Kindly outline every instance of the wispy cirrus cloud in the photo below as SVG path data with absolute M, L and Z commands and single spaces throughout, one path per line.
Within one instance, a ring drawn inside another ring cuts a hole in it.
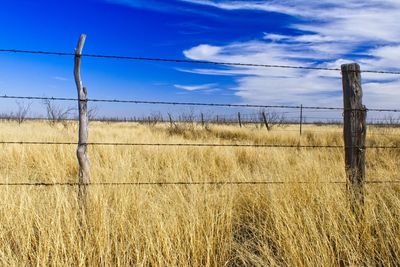
M 199 60 L 302 66 L 325 67 L 338 67 L 342 64 L 355 61 L 361 64 L 362 69 L 400 70 L 400 28 L 397 21 L 400 16 L 400 2 L 392 0 L 378 0 L 364 1 L 356 0 L 346 1 L 342 0 L 312 1 L 308 0 L 280 1 L 265 0 L 245 1 L 181 0 L 194 4 L 203 5 L 234 12 L 238 10 L 273 12 L 280 13 L 298 18 L 301 22 L 285 25 L 297 34 L 290 35 L 279 32 L 265 32 L 260 39 L 236 42 L 224 45 L 202 44 L 183 51 L 187 58 Z M 340 73 L 289 69 L 275 69 L 235 67 L 224 69 L 201 69 L 183 70 L 205 75 L 232 75 L 237 83 L 235 94 L 247 102 L 268 103 L 294 103 L 332 105 L 341 106 L 341 88 Z M 387 106 L 396 107 L 400 98 L 400 82 L 397 77 L 363 73 L 365 102 L 370 106 Z
M 323 1 L 309 0 L 185 0 L 162 1 L 157 0 L 103 0 L 110 2 L 140 8 L 175 13 L 187 11 L 210 15 L 215 10 L 214 19 L 219 11 L 224 11 L 224 22 L 230 15 L 236 18 L 239 11 L 253 12 L 256 18 L 262 11 L 266 14 L 277 13 L 292 17 L 294 20 L 282 20 L 280 30 L 260 31 L 258 38 L 248 39 L 239 38 L 229 42 L 218 40 L 200 43 L 183 51 L 185 57 L 196 60 L 303 66 L 338 68 L 342 63 L 359 62 L 363 70 L 400 70 L 400 42 L 400 28 L 398 21 L 400 14 L 400 0 L 327 0 Z M 312 71 L 291 69 L 275 69 L 238 67 L 208 68 L 180 68 L 181 71 L 205 75 L 231 76 L 236 83 L 234 94 L 245 102 L 260 103 L 285 103 L 341 106 L 341 84 L 339 72 Z M 400 82 L 396 76 L 363 73 L 363 78 L 365 91 L 364 95 L 365 103 L 370 107 L 386 106 L 397 107 L 400 96 Z M 185 85 L 175 84 L 176 88 L 187 91 L 204 91 L 203 85 Z M 182 25 L 189 28 L 188 34 L 197 33 L 199 29 L 204 30 L 201 22 L 194 25 Z M 259 22 L 267 25 L 269 20 Z M 288 30 L 282 32 L 281 27 Z
M 158 11 L 172 11 L 173 9 L 173 3 L 169 2 L 162 2 L 155 0 L 104 0 L 104 1 L 112 4 L 116 4 L 128 6 L 136 8 L 144 9 L 148 9 Z M 175 2 L 177 1 L 173 1 L 171 2 Z
M 196 91 L 207 90 L 207 91 L 216 89 L 217 84 L 213 83 L 209 83 L 211 84 L 193 85 L 185 85 L 175 84 L 174 87 L 180 89 L 188 91 Z
M 101 0 L 111 4 L 116 4 L 144 10 L 150 10 L 165 13 L 169 13 L 182 14 L 186 13 L 191 14 L 201 14 L 205 16 L 209 16 L 216 17 L 215 15 L 206 11 L 197 8 L 193 8 L 193 5 L 189 2 L 178 0 L 170 0 L 166 1 L 162 0 Z
M 58 76 L 51 77 L 55 80 L 62 81 L 67 81 L 70 79 L 63 77 L 59 76 Z

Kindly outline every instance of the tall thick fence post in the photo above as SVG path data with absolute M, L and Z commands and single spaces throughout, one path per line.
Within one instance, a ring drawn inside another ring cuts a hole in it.
M 238 112 L 238 122 L 240 127 L 242 127 L 241 116 L 240 112 Z
M 344 116 L 344 133 L 345 155 L 345 166 L 347 178 L 348 178 L 347 187 L 350 198 L 352 211 L 358 214 L 362 211 L 362 207 L 364 203 L 365 166 L 365 149 L 366 127 L 366 109 L 362 102 L 362 93 L 360 67 L 358 64 L 345 64 L 341 66 L 343 90 Z
M 201 123 L 203 128 L 205 125 L 204 119 L 204 115 L 205 114 L 201 113 Z
M 74 75 L 78 94 L 79 126 L 79 131 L 77 152 L 77 156 L 79 164 L 79 185 L 78 200 L 81 206 L 84 210 L 86 207 L 86 187 L 90 182 L 90 164 L 89 159 L 87 155 L 88 131 L 88 123 L 87 92 L 86 88 L 84 87 L 82 83 L 80 71 L 81 61 L 82 52 L 86 38 L 86 34 L 82 34 L 79 39 L 75 52 L 75 56 Z
M 300 110 L 300 121 L 299 125 L 300 124 L 299 126 L 300 136 L 302 135 L 302 130 L 303 116 L 303 106 L 301 103 Z

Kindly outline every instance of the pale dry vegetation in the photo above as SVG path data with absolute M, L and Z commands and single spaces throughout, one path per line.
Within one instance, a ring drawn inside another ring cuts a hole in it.
M 68 265 L 111 266 L 286 266 L 379 265 L 393 266 L 400 265 L 400 186 L 395 184 L 368 184 L 364 216 L 358 222 L 350 210 L 344 184 L 327 184 L 318 182 L 345 181 L 343 152 L 340 148 L 328 149 L 196 147 L 128 147 L 97 146 L 89 148 L 92 170 L 92 182 L 255 181 L 311 181 L 316 183 L 308 184 L 244 185 L 92 186 L 89 190 L 89 210 L 87 225 L 80 229 L 75 187 L 62 186 L 47 187 L 13 186 L 0 187 L 0 266 L 64 266 Z M 342 132 L 340 126 L 305 126 L 305 131 L 300 140 L 296 127 L 276 128 L 269 132 L 264 128 L 228 126 L 209 126 L 206 130 L 197 125 L 180 126 L 177 130 L 162 124 L 149 126 L 132 123 L 105 123 L 95 122 L 90 125 L 90 142 L 182 143 L 240 143 L 255 144 L 270 143 L 293 144 L 342 144 Z M 0 145 L 0 182 L 76 182 L 78 169 L 75 156 L 76 146 Z M 15 122 L 0 122 L 0 140 L 15 141 L 76 141 L 76 125 L 71 122 L 67 125 L 53 125 L 38 121 L 19 124 Z M 367 177 L 374 180 L 396 180 L 400 150 L 367 150 Z M 368 136 L 368 144 L 400 145 L 400 129 L 371 129 Z

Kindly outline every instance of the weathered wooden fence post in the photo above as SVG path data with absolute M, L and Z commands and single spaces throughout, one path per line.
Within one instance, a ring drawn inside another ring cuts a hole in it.
M 238 112 L 238 122 L 240 127 L 242 127 L 241 116 L 240 112 Z
M 169 113 L 168 113 L 170 125 L 171 128 L 173 126 L 173 122 L 172 115 Z
M 365 165 L 365 149 L 366 127 L 366 109 L 362 102 L 362 93 L 360 67 L 358 64 L 345 64 L 341 66 L 343 90 L 344 116 L 344 132 L 345 154 L 345 164 L 346 174 L 348 178 L 347 187 L 350 198 L 352 210 L 358 215 L 362 215 L 362 209 L 364 202 Z
M 266 116 L 265 111 L 262 111 L 262 117 L 265 125 L 268 131 L 270 130 L 270 125 L 269 127 L 268 121 Z
M 88 123 L 87 92 L 86 88 L 84 87 L 82 83 L 80 71 L 81 61 L 82 52 L 86 38 L 86 34 L 82 34 L 79 39 L 75 53 L 75 57 L 74 74 L 78 95 L 79 124 L 79 137 L 77 151 L 77 156 L 79 164 L 79 184 L 78 199 L 80 206 L 83 210 L 86 210 L 87 185 L 90 183 L 90 164 L 89 159 L 87 155 L 88 131 Z
M 201 123 L 203 128 L 205 125 L 204 119 L 204 115 L 205 114 L 201 113 Z
M 303 116 L 303 106 L 301 103 L 300 110 L 300 124 L 299 126 L 300 130 L 299 128 L 300 133 L 300 137 L 302 134 L 302 130 Z

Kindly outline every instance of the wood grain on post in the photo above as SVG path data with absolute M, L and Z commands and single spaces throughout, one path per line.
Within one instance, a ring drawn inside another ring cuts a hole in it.
M 86 187 L 90 182 L 90 164 L 89 159 L 87 155 L 88 131 L 88 123 L 87 92 L 86 88 L 84 87 L 82 83 L 80 71 L 81 63 L 81 58 L 82 52 L 86 38 L 86 34 L 82 34 L 79 39 L 75 53 L 75 57 L 74 74 L 78 95 L 79 124 L 79 131 L 77 152 L 77 156 L 79 164 L 79 188 L 78 199 L 81 204 L 86 205 Z
M 358 64 L 345 64 L 341 66 L 343 90 L 344 116 L 344 132 L 345 154 L 345 168 L 348 179 L 348 183 L 347 187 L 349 192 L 352 210 L 355 212 L 361 210 L 364 203 L 365 166 L 365 149 L 366 127 L 366 109 L 362 102 L 362 93 L 360 67 Z

